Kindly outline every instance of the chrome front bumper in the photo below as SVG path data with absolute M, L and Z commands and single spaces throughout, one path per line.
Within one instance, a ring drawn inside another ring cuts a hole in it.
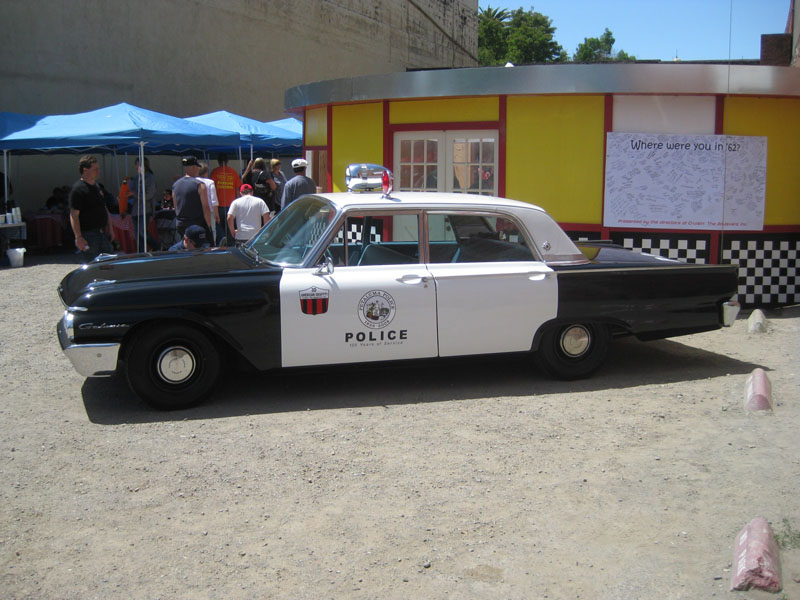
M 116 371 L 120 344 L 116 343 L 74 344 L 68 333 L 64 317 L 59 322 L 57 328 L 59 342 L 64 353 L 69 359 L 77 372 L 84 377 L 101 377 L 110 376 Z
M 724 326 L 729 327 L 734 323 L 741 308 L 739 302 L 734 300 L 723 302 L 722 309 L 722 321 Z

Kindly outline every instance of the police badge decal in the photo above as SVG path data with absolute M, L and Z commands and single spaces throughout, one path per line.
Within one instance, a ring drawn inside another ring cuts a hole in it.
M 391 295 L 384 291 L 380 290 L 372 290 L 365 294 L 358 303 L 358 315 L 363 325 L 371 329 L 377 329 L 385 327 L 391 323 L 395 315 L 396 309 L 395 301 Z
M 329 301 L 329 290 L 315 287 L 312 287 L 299 291 L 301 311 L 305 314 L 314 315 L 326 313 L 328 309 Z

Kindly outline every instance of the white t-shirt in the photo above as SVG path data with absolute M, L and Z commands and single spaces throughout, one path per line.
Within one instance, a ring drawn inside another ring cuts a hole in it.
M 201 181 L 206 185 L 208 202 L 211 209 L 212 220 L 216 220 L 214 218 L 215 210 L 219 205 L 216 192 L 215 184 L 213 180 L 205 178 L 198 177 L 197 179 Z
M 260 198 L 252 195 L 246 194 L 234 200 L 231 204 L 228 214 L 233 216 L 236 222 L 237 233 L 236 238 L 237 241 L 248 241 L 262 226 L 262 218 L 264 214 L 269 214 L 269 210 L 265 202 Z

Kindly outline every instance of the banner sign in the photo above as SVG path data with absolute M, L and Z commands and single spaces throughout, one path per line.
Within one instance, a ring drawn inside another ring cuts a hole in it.
M 619 228 L 721 230 L 762 230 L 764 220 L 767 142 L 765 137 L 712 135 L 695 135 L 607 133 L 603 226 Z

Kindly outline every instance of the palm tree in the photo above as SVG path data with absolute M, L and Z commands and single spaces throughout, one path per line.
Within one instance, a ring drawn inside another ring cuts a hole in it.
M 479 20 L 487 20 L 496 21 L 502 24 L 506 22 L 510 18 L 510 14 L 507 9 L 496 9 L 489 6 L 485 9 L 479 8 Z

